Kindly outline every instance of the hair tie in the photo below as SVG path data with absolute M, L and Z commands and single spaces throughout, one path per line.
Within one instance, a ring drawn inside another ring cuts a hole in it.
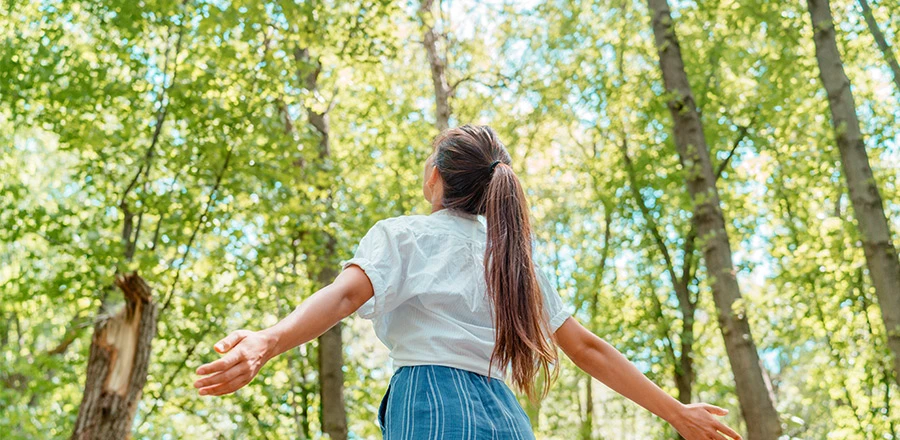
M 493 172 L 495 167 L 502 162 L 499 160 L 495 160 L 495 161 L 491 163 L 490 168 L 490 172 Z

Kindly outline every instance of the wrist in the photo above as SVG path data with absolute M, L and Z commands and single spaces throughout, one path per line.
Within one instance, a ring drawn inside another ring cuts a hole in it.
M 280 342 L 280 338 L 277 333 L 273 332 L 270 328 L 268 329 L 258 331 L 257 333 L 264 342 L 265 350 L 263 355 L 265 362 L 283 352 L 279 350 Z
M 685 419 L 686 415 L 687 406 L 673 398 L 673 403 L 670 408 L 666 412 L 664 418 L 670 425 L 677 426 Z

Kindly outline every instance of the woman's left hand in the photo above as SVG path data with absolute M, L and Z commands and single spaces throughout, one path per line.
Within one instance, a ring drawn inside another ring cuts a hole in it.
M 675 417 L 670 422 L 677 431 L 687 440 L 706 440 L 713 439 L 720 440 L 726 438 L 741 440 L 741 436 L 735 431 L 718 420 L 714 416 L 723 416 L 727 414 L 728 410 L 704 403 L 696 403 L 682 406 L 682 411 Z
M 199 395 L 222 395 L 231 393 L 250 383 L 265 363 L 269 360 L 274 341 L 260 332 L 254 332 L 246 330 L 238 330 L 216 343 L 214 347 L 217 352 L 226 355 L 216 361 L 202 365 L 195 371 L 199 375 L 208 376 L 198 380 L 194 383 L 194 387 L 199 389 Z

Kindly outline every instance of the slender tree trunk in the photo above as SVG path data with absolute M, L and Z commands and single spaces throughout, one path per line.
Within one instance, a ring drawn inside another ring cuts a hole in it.
M 596 284 L 601 285 L 609 257 L 610 249 L 611 233 L 612 209 L 608 204 L 604 203 L 604 230 L 602 243 L 603 247 L 599 264 L 595 271 L 595 275 L 598 279 Z M 593 378 L 589 375 L 585 375 L 586 383 L 586 404 L 584 410 L 584 417 L 582 421 L 581 432 L 581 436 L 583 440 L 588 440 L 592 439 L 594 414 Z M 594 288 L 589 299 L 589 311 L 591 320 L 587 325 L 589 329 L 593 332 L 595 331 L 593 320 L 597 315 L 599 307 L 599 290 Z M 594 187 L 600 187 L 595 177 L 591 177 L 594 179 Z
M 682 315 L 682 328 L 680 338 L 680 350 L 679 363 L 675 366 L 674 378 L 678 394 L 677 398 L 682 403 L 687 404 L 691 403 L 692 397 L 692 387 L 695 376 L 693 364 L 694 317 L 695 311 L 695 306 L 692 302 L 687 304 L 679 304 Z
M 730 245 L 715 183 L 715 176 L 699 115 L 685 69 L 667 0 L 647 0 L 652 14 L 652 26 L 666 90 L 672 96 L 668 104 L 674 123 L 674 137 L 682 165 L 685 169 L 687 186 L 694 203 L 694 219 L 698 233 L 718 315 L 718 320 L 733 373 L 742 413 L 747 425 L 749 440 L 775 440 L 781 435 L 780 421 L 765 382 L 761 364 L 745 313 L 735 309 L 733 304 L 742 298 L 734 269 Z
M 342 324 L 338 323 L 318 338 L 318 374 L 321 405 L 321 422 L 323 431 L 334 440 L 346 440 L 348 435 L 348 426 L 343 391 L 343 365 Z M 335 238 L 330 233 L 324 233 L 324 245 L 321 255 L 316 258 L 315 278 L 319 287 L 330 284 L 338 274 L 337 263 L 334 259 L 336 244 Z M 329 108 L 319 112 L 311 108 L 306 108 L 308 120 L 319 134 L 318 150 L 320 162 L 330 161 L 330 139 Z M 322 68 L 318 60 L 311 57 L 308 50 L 304 48 L 297 48 L 294 53 L 295 59 L 298 63 L 300 77 L 304 80 L 306 89 L 314 94 L 319 93 L 317 81 Z M 326 217 L 329 221 L 334 218 L 334 212 L 331 206 L 332 199 L 330 192 L 325 201 L 326 207 Z
M 421 0 L 419 11 L 419 17 L 423 25 L 423 40 L 431 70 L 436 102 L 436 127 L 441 132 L 449 128 L 449 119 L 451 112 L 449 101 L 451 90 L 446 77 L 446 61 L 438 52 L 437 44 L 438 36 L 434 28 L 435 20 L 432 12 L 433 0 Z
M 581 440 L 591 440 L 593 433 L 593 427 L 594 407 L 592 387 L 593 387 L 593 378 L 589 375 L 585 375 L 586 403 L 584 410 L 584 417 L 582 421 L 581 432 Z
M 900 92 L 900 66 L 877 22 L 869 5 L 867 0 L 858 0 L 867 25 L 892 72 L 895 85 L 899 94 Z
M 886 330 L 887 343 L 892 353 L 896 380 L 900 385 L 900 261 L 893 245 L 891 234 L 881 198 L 869 162 L 857 115 L 849 80 L 845 73 L 836 43 L 833 19 L 828 0 L 807 0 L 814 31 L 814 39 L 821 80 L 827 92 L 838 147 L 851 201 L 859 228 L 869 271 L 877 296 Z
M 322 430 L 333 439 L 347 439 L 348 433 L 347 419 L 343 391 L 344 376 L 343 369 L 342 323 L 338 323 L 318 338 L 318 370 L 321 404 Z M 319 286 L 323 286 L 333 281 L 337 275 L 337 271 L 329 268 L 320 271 Z
M 151 349 L 151 342 L 156 333 L 157 307 L 151 296 L 151 289 L 137 273 L 117 277 L 116 284 L 124 293 L 125 307 L 113 316 L 104 316 L 105 311 L 101 309 L 101 320 L 95 325 L 87 368 L 85 388 L 72 439 L 123 439 L 129 437 L 138 404 L 146 381 Z

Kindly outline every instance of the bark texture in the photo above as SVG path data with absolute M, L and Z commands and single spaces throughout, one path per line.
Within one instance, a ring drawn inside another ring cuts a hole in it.
M 647 0 L 652 14 L 652 26 L 666 92 L 671 95 L 668 104 L 674 123 L 674 138 L 681 162 L 686 174 L 686 183 L 694 204 L 694 219 L 717 310 L 718 320 L 733 373 L 742 414 L 748 427 L 748 440 L 776 440 L 782 432 L 778 415 L 765 381 L 763 371 L 746 314 L 734 304 L 742 299 L 733 264 L 731 250 L 719 197 L 715 184 L 715 176 L 699 113 L 688 80 L 667 0 Z
M 329 435 L 331 439 L 347 439 L 348 433 L 347 419 L 343 394 L 343 385 L 344 381 L 343 362 L 342 324 L 338 323 L 318 338 L 318 365 L 323 431 Z M 320 287 L 332 282 L 337 275 L 337 270 L 329 268 L 320 271 L 318 279 Z M 329 238 L 332 251 L 334 247 L 333 238 Z
M 101 318 L 94 328 L 87 369 L 85 388 L 72 439 L 122 439 L 130 437 L 131 428 L 146 379 L 151 350 L 151 342 L 156 333 L 157 307 L 152 299 L 150 286 L 136 273 L 117 277 L 115 283 L 122 290 L 125 300 L 125 306 L 113 316 L 105 315 L 101 309 Z
M 449 120 L 451 113 L 449 101 L 451 90 L 446 77 L 446 62 L 438 52 L 437 44 L 438 36 L 434 28 L 435 19 L 432 12 L 433 0 L 423 0 L 420 4 L 419 17 L 423 24 L 423 43 L 426 49 L 431 71 L 435 94 L 436 108 L 436 127 L 441 132 L 449 128 Z
M 808 0 L 808 6 L 814 31 L 814 38 L 821 79 L 827 94 L 844 174 L 861 237 L 870 277 L 875 288 L 886 330 L 888 347 L 892 353 L 895 380 L 900 384 L 900 264 L 883 207 L 883 203 L 870 166 L 855 107 L 854 99 L 849 80 L 845 73 L 836 42 L 834 22 L 828 0 Z

